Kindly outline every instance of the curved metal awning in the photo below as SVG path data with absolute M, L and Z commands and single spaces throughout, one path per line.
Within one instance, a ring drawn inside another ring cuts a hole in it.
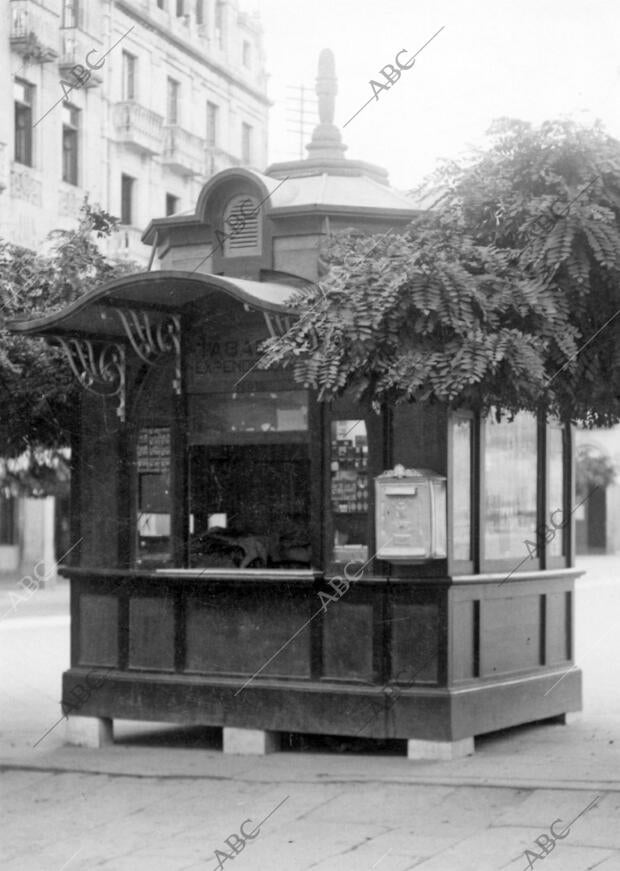
M 173 389 L 178 395 L 181 391 L 181 317 L 186 306 L 214 295 L 228 295 L 249 309 L 262 311 L 270 336 L 280 335 L 288 329 L 295 312 L 290 305 L 291 299 L 307 282 L 295 276 L 288 276 L 295 284 L 278 281 L 262 282 L 187 271 L 154 271 L 127 275 L 101 285 L 59 311 L 36 318 L 11 320 L 7 325 L 11 331 L 22 334 L 43 336 L 61 346 L 79 383 L 93 394 L 118 398 L 117 413 L 121 420 L 125 421 L 125 393 L 127 352 L 132 353 L 145 363 L 152 365 L 164 354 L 174 354 Z
M 154 326 L 173 315 L 180 315 L 187 304 L 206 299 L 213 294 L 224 293 L 254 309 L 278 316 L 290 316 L 295 313 L 287 302 L 300 290 L 292 285 L 268 281 L 262 282 L 187 271 L 166 271 L 136 273 L 105 283 L 56 312 L 41 317 L 10 320 L 7 325 L 11 331 L 30 335 L 79 337 L 104 340 L 127 339 L 127 334 L 121 318 L 113 313 L 117 309 L 129 316 L 130 312 L 149 313 L 149 321 Z

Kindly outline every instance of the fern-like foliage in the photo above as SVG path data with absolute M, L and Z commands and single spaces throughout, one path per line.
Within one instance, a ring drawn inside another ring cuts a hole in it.
M 566 420 L 578 420 L 590 426 L 608 426 L 620 421 L 620 144 L 598 127 L 586 131 L 568 122 L 548 122 L 538 127 L 503 119 L 491 128 L 492 146 L 463 165 L 448 164 L 425 184 L 425 194 L 437 193 L 435 209 L 419 215 L 407 229 L 369 238 L 353 228 L 329 239 L 320 255 L 325 274 L 317 290 L 296 300 L 300 316 L 286 337 L 268 341 L 264 365 L 292 366 L 296 380 L 317 390 L 321 399 L 329 399 L 349 389 L 371 402 L 434 401 L 488 410 L 492 405 L 509 413 L 544 409 Z

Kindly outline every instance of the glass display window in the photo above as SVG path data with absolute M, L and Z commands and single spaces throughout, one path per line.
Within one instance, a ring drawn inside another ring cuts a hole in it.
M 565 498 L 565 437 L 564 428 L 558 423 L 552 422 L 547 426 L 547 501 L 546 524 L 548 530 L 546 534 L 546 552 L 548 557 L 562 557 L 566 555 L 567 547 L 566 525 L 571 521 L 567 520 Z
M 157 568 L 171 565 L 171 505 L 170 460 L 171 456 L 170 441 L 170 427 L 141 427 L 138 434 L 137 445 L 138 500 L 137 525 L 138 544 L 137 565 L 142 568 Z
M 451 492 L 452 555 L 454 560 L 470 562 L 473 558 L 472 525 L 473 450 L 474 424 L 473 418 L 454 415 L 451 425 L 451 444 L 452 472 L 450 484 Z
M 369 555 L 369 506 L 368 435 L 365 421 L 361 419 L 334 420 L 331 424 L 330 494 L 333 534 L 332 559 L 335 563 L 365 562 Z
M 487 561 L 508 559 L 517 561 L 528 556 L 527 541 L 536 541 L 538 484 L 538 429 L 536 417 L 531 413 L 521 412 L 511 421 L 504 418 L 498 423 L 492 415 L 485 422 L 484 475 L 484 496 L 482 510 L 484 556 Z
M 310 451 L 308 431 L 308 395 L 304 390 L 264 391 L 239 393 L 203 394 L 189 397 L 189 483 L 190 567 L 217 568 L 310 568 L 312 562 L 310 522 Z

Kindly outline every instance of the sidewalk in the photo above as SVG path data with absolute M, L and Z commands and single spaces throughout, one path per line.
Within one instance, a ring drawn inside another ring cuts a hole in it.
M 408 871 L 520 871 L 528 868 L 527 849 L 547 860 L 543 871 L 620 871 L 620 642 L 615 626 L 620 603 L 620 558 L 596 557 L 580 561 L 589 573 L 577 582 L 577 661 L 585 673 L 584 718 L 571 726 L 535 724 L 477 738 L 475 756 L 449 762 L 417 762 L 367 749 L 365 753 L 284 752 L 264 757 L 229 756 L 218 750 L 218 730 L 162 727 L 157 724 L 117 723 L 115 746 L 96 751 L 62 746 L 62 724 L 33 751 L 32 744 L 58 717 L 59 672 L 68 664 L 68 615 L 62 613 L 63 581 L 55 591 L 43 591 L 8 619 L 1 636 L 5 640 L 3 695 L 11 699 L 10 723 L 3 723 L 0 765 L 5 793 L 5 863 L 7 871 L 180 871 L 219 869 L 239 857 L 238 871 Z M 599 795 L 598 805 L 585 812 L 547 855 L 534 843 L 560 818 L 559 832 Z M 273 812 L 256 837 L 234 853 L 226 840 L 249 818 L 256 824 Z M 59 595 L 55 614 L 41 598 Z

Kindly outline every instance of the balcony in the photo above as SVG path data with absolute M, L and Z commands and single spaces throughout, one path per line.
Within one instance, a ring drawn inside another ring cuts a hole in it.
M 204 140 L 177 125 L 167 125 L 164 129 L 164 145 L 162 163 L 172 171 L 184 176 L 194 176 L 205 175 L 206 165 Z
M 17 52 L 26 62 L 31 61 L 42 63 L 53 61 L 58 57 L 58 17 L 31 0 L 10 0 L 9 12 L 10 16 L 10 43 L 11 49 Z
M 75 65 L 80 65 L 85 70 L 89 69 L 86 63 L 86 56 L 91 50 L 96 53 L 91 63 L 98 63 L 102 53 L 98 48 L 93 46 L 93 39 L 77 27 L 60 29 L 60 46 L 59 69 L 63 79 L 72 82 L 71 71 Z M 91 88 L 101 84 L 103 77 L 100 70 L 90 69 L 91 75 L 85 83 L 85 88 Z
M 117 141 L 130 149 L 142 154 L 156 154 L 162 152 L 163 126 L 163 117 L 132 101 L 124 101 L 116 104 L 114 108 L 114 127 Z

